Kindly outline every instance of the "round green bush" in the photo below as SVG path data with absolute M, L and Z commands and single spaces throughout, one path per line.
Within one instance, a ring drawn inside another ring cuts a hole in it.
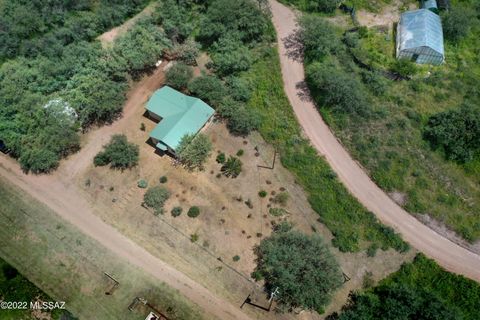
M 158 186 L 154 186 L 156 187 L 149 188 L 145 194 L 144 197 L 144 202 L 147 206 L 152 208 L 156 211 L 158 211 L 162 209 L 164 204 L 169 197 L 170 197 L 170 193 L 169 192 L 166 188 Z
M 180 207 L 174 207 L 171 211 L 171 213 L 173 217 L 177 217 L 180 216 L 183 211 L 184 210 Z
M 233 256 L 232 260 L 235 262 L 239 261 L 240 260 L 240 256 L 238 255 L 234 255 L 236 256 Z
M 222 164 L 225 162 L 226 158 L 225 153 L 221 152 L 223 153 L 219 153 L 216 158 L 216 162 Z
M 147 188 L 148 184 L 148 182 L 146 180 L 142 179 L 138 181 L 137 186 L 140 188 Z
M 265 190 L 261 190 L 261 192 L 260 190 L 258 194 L 259 196 L 259 197 L 263 198 L 267 196 L 267 192 Z
M 244 150 L 243 149 L 239 149 L 236 154 L 238 156 L 242 156 L 244 154 Z
M 199 216 L 200 212 L 200 210 L 197 206 L 193 206 L 188 210 L 187 215 L 187 216 L 191 218 L 195 218 Z
M 167 182 L 168 180 L 167 176 L 163 176 L 161 177 L 160 177 L 159 181 L 161 182 L 159 183 L 163 183 L 162 184 Z

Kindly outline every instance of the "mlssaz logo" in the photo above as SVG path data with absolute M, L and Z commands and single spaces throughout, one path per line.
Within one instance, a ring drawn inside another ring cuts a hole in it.
M 30 309 L 45 310 L 61 309 L 65 309 L 65 302 L 42 301 L 41 301 L 37 301 L 33 302 L 30 302 Z

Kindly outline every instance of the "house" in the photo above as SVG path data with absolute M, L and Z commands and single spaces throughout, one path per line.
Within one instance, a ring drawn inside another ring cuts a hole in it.
M 396 53 L 397 59 L 408 59 L 419 64 L 427 64 L 438 65 L 443 63 L 445 58 L 444 54 L 443 33 L 441 21 L 440 17 L 433 12 L 427 9 L 418 9 L 420 10 L 409 11 L 402 14 L 397 29 L 397 49 Z
M 212 118 L 214 111 L 211 107 L 201 100 L 197 98 L 186 95 L 168 86 L 164 86 L 153 94 L 147 103 L 146 108 L 150 117 L 159 122 L 156 126 L 150 133 L 151 140 L 159 150 L 175 155 L 176 151 L 182 138 L 188 134 L 197 134 Z

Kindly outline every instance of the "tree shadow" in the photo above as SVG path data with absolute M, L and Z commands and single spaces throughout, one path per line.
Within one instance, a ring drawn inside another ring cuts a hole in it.
M 301 34 L 300 29 L 296 29 L 289 35 L 288 36 L 281 39 L 285 47 L 286 51 L 287 51 L 286 56 L 295 61 L 299 62 L 303 62 L 304 54 L 304 48 Z
M 308 85 L 305 80 L 296 83 L 297 94 L 301 101 L 306 102 L 313 102 Z

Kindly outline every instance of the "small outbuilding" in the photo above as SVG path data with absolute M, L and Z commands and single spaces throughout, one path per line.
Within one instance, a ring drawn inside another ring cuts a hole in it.
M 438 65 L 444 62 L 444 45 L 442 25 L 440 17 L 433 12 L 427 9 L 418 9 L 420 10 L 409 11 L 402 14 L 397 29 L 397 50 L 396 55 L 398 59 L 408 59 L 419 64 L 427 64 Z
M 438 11 L 437 0 L 422 0 L 421 3 L 421 8 L 430 10 L 431 11 L 437 14 L 438 14 Z
M 158 149 L 164 152 L 168 152 L 174 155 L 181 140 L 186 134 L 197 134 L 212 118 L 215 111 L 208 105 L 200 99 L 186 95 L 168 86 L 164 86 L 153 94 L 147 103 L 146 108 L 150 117 L 159 122 L 156 126 L 150 133 L 150 138 Z

